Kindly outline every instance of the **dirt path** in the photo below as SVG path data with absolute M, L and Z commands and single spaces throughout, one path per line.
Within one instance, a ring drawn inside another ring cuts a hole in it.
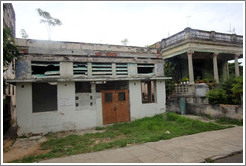
M 15 135 L 15 130 L 9 130 L 11 131 L 4 136 L 3 145 L 3 162 L 5 163 L 10 162 L 14 160 L 21 159 L 26 156 L 33 155 L 44 154 L 49 152 L 49 150 L 42 150 L 39 145 L 43 142 L 47 141 L 47 138 L 44 136 L 33 136 L 26 138 L 17 138 L 16 133 Z M 57 136 L 55 137 L 65 137 L 65 136 L 73 134 L 78 135 L 83 135 L 87 133 L 103 132 L 105 130 L 100 130 L 100 131 L 93 129 L 85 129 L 87 130 L 71 131 L 57 132 L 51 133 Z
M 15 140 L 11 139 L 4 140 L 4 144 L 3 161 L 4 163 L 12 161 L 17 159 L 21 159 L 26 156 L 34 154 L 36 155 L 39 154 L 46 153 L 49 151 L 45 150 L 41 150 L 40 147 L 40 143 L 41 143 L 47 140 L 46 139 L 45 137 L 38 136 L 40 137 L 35 136 L 37 137 L 24 138 L 20 138 Z

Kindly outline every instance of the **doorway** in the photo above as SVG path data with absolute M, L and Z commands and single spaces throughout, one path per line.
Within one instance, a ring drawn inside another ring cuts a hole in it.
M 103 124 L 108 124 L 120 122 L 125 122 L 130 121 L 129 101 L 129 93 L 127 89 L 123 90 L 102 90 L 102 99 L 103 117 Z

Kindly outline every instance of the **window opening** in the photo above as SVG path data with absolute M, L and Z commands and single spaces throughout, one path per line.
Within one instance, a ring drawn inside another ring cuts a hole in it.
M 118 101 L 125 101 L 125 92 L 119 92 L 118 95 Z
M 105 93 L 105 102 L 112 102 L 112 93 Z
M 142 103 L 154 103 L 156 99 L 155 97 L 156 95 L 155 86 L 155 82 L 153 81 L 144 81 L 142 82 L 141 82 L 142 98 Z
M 32 72 L 32 76 L 37 77 L 55 77 L 60 75 L 60 70 L 59 72 L 60 66 L 59 62 L 32 62 L 31 65 Z
M 128 67 L 127 63 L 116 63 L 116 75 L 128 75 Z
M 90 82 L 75 82 L 75 93 L 91 93 L 91 86 Z
M 33 112 L 42 112 L 53 111 L 57 111 L 57 85 L 51 85 L 47 83 L 33 83 L 32 85 L 32 89 L 33 107 Z
M 76 75 L 88 75 L 88 67 L 87 63 L 79 63 L 75 62 L 77 63 L 73 63 L 73 74 Z
M 94 76 L 98 76 L 102 75 L 100 76 L 108 75 L 112 75 L 112 64 L 110 63 L 92 63 L 92 75 Z
M 137 66 L 138 74 L 154 74 L 154 64 L 138 64 Z

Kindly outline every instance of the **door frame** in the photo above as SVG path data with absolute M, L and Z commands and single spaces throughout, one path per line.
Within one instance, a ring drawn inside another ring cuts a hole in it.
M 127 89 L 122 89 L 124 90 L 117 89 L 119 90 L 101 90 L 102 98 L 102 114 L 103 124 L 110 124 L 115 123 L 126 122 L 130 121 L 130 107 L 129 94 L 129 90 Z M 108 102 L 105 102 L 105 93 L 112 93 L 112 102 L 105 104 Z M 123 101 L 119 101 L 119 96 L 117 95 L 121 92 L 125 92 L 125 100 Z M 119 116 L 120 112 L 122 116 L 122 111 L 120 107 L 119 109 L 120 104 L 123 107 L 127 108 L 126 112 L 123 112 L 123 115 L 125 115 L 123 118 Z M 111 113 L 110 114 L 108 117 L 107 112 Z M 112 118 L 114 119 L 109 119 Z

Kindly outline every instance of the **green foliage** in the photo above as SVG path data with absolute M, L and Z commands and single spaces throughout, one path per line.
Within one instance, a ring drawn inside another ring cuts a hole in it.
M 211 90 L 207 93 L 207 97 L 210 104 L 225 104 L 227 103 L 227 99 L 228 97 L 225 90 L 224 90 L 220 88 L 219 89 L 215 89 Z
M 104 130 L 106 128 L 104 127 L 100 127 L 98 126 L 94 129 L 99 130 Z
M 239 77 L 238 77 L 234 79 L 234 84 L 233 82 L 231 90 L 233 94 L 234 95 L 241 95 L 243 92 L 243 77 L 241 76 Z
M 242 126 L 243 125 L 243 121 L 241 120 L 233 119 L 225 117 L 223 117 L 218 119 L 217 118 L 216 123 L 225 124 L 235 125 Z
M 3 65 L 6 66 L 12 61 L 12 59 L 16 57 L 18 53 L 18 49 L 16 45 L 13 43 L 15 42 L 13 37 L 11 35 L 11 30 L 9 28 L 5 28 L 4 26 L 3 31 Z
M 170 139 L 175 137 L 207 131 L 223 129 L 227 128 L 227 126 L 222 126 L 212 123 L 207 123 L 181 116 L 177 114 L 171 113 L 167 113 L 163 114 L 160 114 L 152 117 L 148 117 L 134 121 L 129 123 L 125 123 L 115 124 L 111 126 L 105 127 L 105 132 L 99 133 L 90 133 L 83 135 L 70 135 L 62 138 L 56 137 L 47 137 L 49 140 L 41 144 L 41 148 L 47 150 L 51 150 L 46 154 L 27 156 L 21 160 L 17 160 L 14 162 L 33 162 L 46 159 L 77 154 L 103 150 L 113 148 L 123 147 L 127 146 L 131 144 L 139 144 L 147 142 L 152 142 L 161 140 Z M 169 131 L 168 133 L 165 131 Z
M 228 63 L 229 71 L 230 76 L 235 76 L 235 63 Z M 239 66 L 239 72 L 242 77 L 243 74 L 243 67 L 240 62 L 238 62 Z
M 242 76 L 240 77 L 231 77 L 226 81 L 222 83 L 218 86 L 218 89 L 213 89 L 208 92 L 207 97 L 209 101 L 209 103 L 214 104 L 240 104 L 241 102 L 241 95 L 243 91 L 243 78 Z
M 166 92 L 167 96 L 171 94 L 173 91 L 175 87 L 175 82 L 173 78 L 174 78 L 173 75 L 174 72 L 173 72 L 175 69 L 175 65 L 170 62 L 167 59 L 164 64 L 164 75 L 167 77 L 172 77 L 172 79 L 169 79 L 165 81 L 166 87 Z

